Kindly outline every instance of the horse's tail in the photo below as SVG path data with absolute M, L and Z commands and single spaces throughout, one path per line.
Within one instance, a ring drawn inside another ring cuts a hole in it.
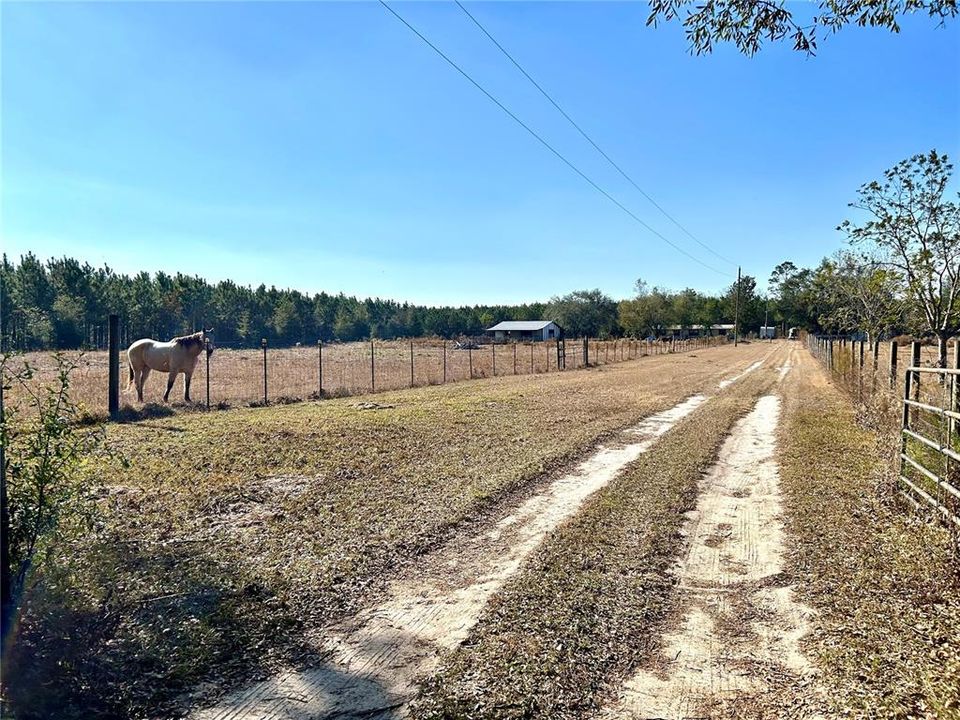
M 128 385 L 128 389 L 133 385 L 134 379 L 134 371 L 132 363 L 128 357 L 128 366 L 129 374 Z

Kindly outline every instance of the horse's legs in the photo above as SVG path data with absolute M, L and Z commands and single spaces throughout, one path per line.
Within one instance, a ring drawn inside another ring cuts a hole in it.
M 186 372 L 184 374 L 185 380 L 184 384 L 185 388 L 185 393 L 184 398 L 186 402 L 190 402 L 190 388 L 192 373 Z
M 145 385 L 145 383 L 150 373 L 150 368 L 146 366 L 140 371 L 137 381 L 138 398 L 140 402 L 143 402 L 143 392 Z
M 163 397 L 164 402 L 168 402 L 170 392 L 174 384 L 177 373 L 172 371 L 168 375 L 167 389 Z

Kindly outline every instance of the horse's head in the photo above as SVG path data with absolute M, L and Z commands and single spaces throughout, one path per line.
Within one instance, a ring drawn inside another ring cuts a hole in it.
M 213 327 L 209 329 L 205 329 L 201 331 L 201 337 L 208 357 L 213 354 L 215 347 L 212 335 L 213 331 Z

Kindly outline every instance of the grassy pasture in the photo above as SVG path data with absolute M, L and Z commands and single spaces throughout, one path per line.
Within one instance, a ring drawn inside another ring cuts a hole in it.
M 322 351 L 323 396 L 341 396 L 432 385 L 486 377 L 553 372 L 557 370 L 556 342 L 485 345 L 473 350 L 456 350 L 451 342 L 421 338 L 412 341 L 413 373 L 411 385 L 411 341 L 386 341 L 366 342 L 324 344 Z M 263 402 L 263 350 L 217 348 L 210 359 L 210 406 L 241 406 Z M 267 348 L 267 388 L 269 402 L 317 398 L 320 388 L 320 352 L 319 347 Z M 67 351 L 66 356 L 79 362 L 73 378 L 73 396 L 94 416 L 107 410 L 108 358 L 107 351 Z M 613 341 L 589 341 L 589 360 L 592 365 L 605 365 L 664 351 L 664 346 L 629 340 Z M 31 352 L 23 357 L 38 369 L 37 380 L 40 385 L 54 379 L 56 367 L 49 352 Z M 206 364 L 202 355 L 190 388 L 195 406 L 206 403 Z M 166 386 L 166 374 L 152 372 L 145 386 L 145 403 L 160 403 Z M 121 403 L 139 410 L 135 389 L 129 387 L 126 355 L 121 351 Z M 567 341 L 566 368 L 577 369 L 583 365 L 582 340 Z M 183 404 L 183 379 L 180 375 L 169 399 L 176 407 Z M 371 354 L 375 376 L 371 380 Z
M 804 372 L 789 375 L 780 435 L 782 482 L 787 530 L 793 541 L 787 568 L 804 602 L 818 611 L 805 649 L 820 666 L 828 700 L 842 717 L 875 718 L 960 718 L 960 590 L 950 534 L 940 525 L 926 523 L 911 510 L 890 501 L 895 449 L 900 449 L 896 431 L 877 435 L 858 427 L 853 407 L 810 357 L 804 356 Z
M 310 662 L 314 633 L 374 597 L 384 581 L 466 522 L 481 521 L 485 510 L 582 454 L 600 439 L 737 372 L 770 351 L 760 343 L 650 359 L 586 371 L 500 378 L 379 394 L 374 405 L 349 398 L 210 414 L 191 413 L 108 427 L 108 444 L 130 464 L 100 461 L 87 468 L 98 481 L 101 515 L 93 533 L 60 551 L 55 565 L 26 600 L 10 668 L 5 669 L 18 717 L 123 717 L 176 713 L 186 692 L 209 695 L 214 680 L 218 689 L 287 661 Z

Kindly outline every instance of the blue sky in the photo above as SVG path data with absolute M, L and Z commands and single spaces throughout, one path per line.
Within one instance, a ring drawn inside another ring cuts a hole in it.
M 123 272 L 160 269 L 260 284 L 433 303 L 513 302 L 542 299 L 574 289 L 598 287 L 617 297 L 629 296 L 635 278 L 677 289 L 689 286 L 712 292 L 730 283 L 736 271 L 694 244 L 616 174 L 452 4 L 399 2 L 395 8 L 571 160 L 651 226 L 728 275 L 719 275 L 688 260 L 633 221 L 550 154 L 376 3 L 147 3 L 47 4 L 3 2 L 2 9 L 2 242 L 6 254 L 70 255 Z M 956 156 L 960 147 L 960 22 L 941 29 L 922 17 L 907 19 L 900 34 L 851 27 L 823 41 L 817 57 L 808 59 L 782 44 L 749 59 L 724 46 L 710 56 L 692 57 L 678 23 L 645 28 L 646 6 L 634 3 L 469 3 L 468 8 L 620 165 L 695 236 L 763 280 L 782 259 L 811 265 L 843 244 L 837 226 L 857 188 L 902 158 L 935 147 Z

